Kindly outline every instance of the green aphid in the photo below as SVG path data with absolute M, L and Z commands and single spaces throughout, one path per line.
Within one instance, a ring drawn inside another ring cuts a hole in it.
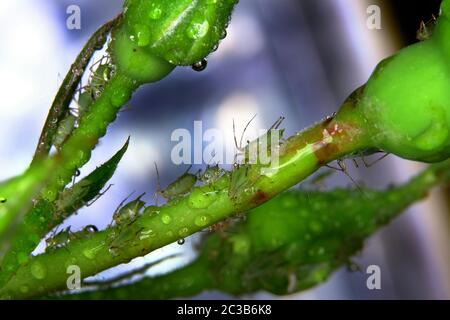
M 72 239 L 71 237 L 70 226 L 65 229 L 62 230 L 46 240 L 47 247 L 46 247 L 45 251 L 47 252 L 55 250 L 63 247 L 67 245 Z
M 136 240 L 139 236 L 140 232 L 144 229 L 143 228 L 134 224 L 133 226 L 134 221 L 131 221 L 126 228 L 120 228 L 110 235 L 108 242 L 108 247 L 109 251 L 113 256 L 117 256 L 120 254 L 120 250 L 129 246 L 129 244 Z
M 190 166 L 187 171 L 175 181 L 170 184 L 163 190 L 158 192 L 164 198 L 169 201 L 176 198 L 186 194 L 192 190 L 196 183 L 198 179 L 198 174 L 193 174 L 189 173 Z
M 92 183 L 89 181 L 84 179 L 75 184 L 72 188 L 67 188 L 63 191 L 61 193 L 56 203 L 56 211 L 62 211 L 70 210 L 70 208 L 76 205 L 79 200 L 84 198 L 89 192 L 89 188 Z
M 272 145 L 273 135 L 278 135 L 274 137 L 276 137 L 276 141 L 280 141 L 282 138 L 285 129 L 279 129 L 279 127 L 284 120 L 284 117 L 280 117 L 268 130 L 267 132 L 256 139 L 250 142 L 245 146 L 244 151 L 244 163 L 251 164 L 269 164 L 272 150 Z M 263 157 L 267 157 L 267 159 L 261 159 L 261 154 Z M 263 151 L 263 147 L 265 150 Z
M 224 172 L 225 171 L 218 166 L 219 165 L 211 166 L 208 165 L 204 172 L 203 173 L 199 175 L 199 180 L 206 184 L 211 184 L 218 180 L 223 174 Z
M 235 200 L 242 193 L 249 192 L 258 179 L 260 175 L 255 176 L 250 174 L 250 170 L 251 166 L 247 164 L 239 165 L 235 163 L 234 168 L 229 174 L 230 178 L 230 185 L 228 193 L 230 199 Z
M 85 89 L 90 93 L 93 99 L 97 99 L 103 91 L 106 84 L 111 78 L 113 71 L 113 67 L 107 60 L 104 64 L 103 58 L 94 72 L 92 72 L 91 77 L 89 81 L 88 88 Z
M 71 134 L 74 130 L 77 118 L 69 112 L 66 117 L 65 117 L 61 120 L 59 124 L 55 135 L 53 139 L 52 143 L 55 148 L 59 150 L 67 139 Z
M 145 206 L 145 202 L 141 200 L 141 199 L 144 194 L 134 200 L 124 205 L 121 203 L 118 208 L 113 215 L 113 221 L 118 225 L 122 225 L 134 221 L 139 215 L 141 211 Z
M 85 91 L 81 93 L 80 92 L 77 103 L 78 107 L 77 111 L 78 119 L 80 119 L 83 115 L 87 113 L 90 107 L 94 100 L 90 91 Z

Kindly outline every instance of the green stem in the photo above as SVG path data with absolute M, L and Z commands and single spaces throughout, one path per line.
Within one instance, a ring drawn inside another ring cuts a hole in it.
M 50 150 L 52 143 L 52 139 L 56 132 L 60 121 L 61 121 L 67 111 L 83 75 L 94 52 L 103 46 L 107 40 L 107 36 L 113 27 L 119 24 L 122 18 L 122 13 L 119 16 L 103 25 L 93 34 L 75 60 L 63 81 L 52 104 L 39 140 L 32 163 L 47 156 Z
M 224 234 L 213 233 L 203 240 L 198 258 L 191 263 L 161 276 L 148 277 L 133 283 L 120 286 L 98 286 L 96 291 L 88 291 L 77 294 L 68 294 L 58 297 L 65 299 L 164 299 L 191 296 L 207 290 L 217 290 L 234 295 L 248 294 L 262 290 L 281 295 L 289 294 L 310 288 L 323 282 L 336 270 L 347 263 L 363 246 L 364 240 L 398 216 L 405 209 L 416 201 L 425 197 L 431 188 L 450 179 L 450 160 L 429 167 L 420 174 L 402 186 L 382 191 L 364 189 L 364 194 L 357 190 L 345 190 L 337 189 L 326 192 L 292 190 L 280 195 L 268 203 L 249 212 L 247 219 L 240 222 Z
M 195 188 L 189 195 L 181 199 L 176 199 L 157 209 L 150 207 L 145 210 L 144 214 L 128 226 L 119 226 L 111 227 L 88 238 L 73 242 L 64 248 L 51 253 L 36 256 L 26 265 L 20 268 L 12 279 L 0 292 L 0 296 L 5 297 L 23 298 L 34 297 L 65 288 L 67 275 L 66 266 L 75 264 L 80 267 L 83 277 L 87 277 L 145 254 L 193 234 L 211 225 L 238 213 L 244 212 L 265 202 L 280 192 L 289 188 L 305 178 L 324 164 L 348 154 L 353 153 L 368 145 L 370 138 L 356 127 L 359 115 L 345 106 L 335 118 L 330 118 L 292 137 L 280 146 L 279 166 L 269 173 L 261 174 L 261 165 L 252 165 L 247 169 L 243 167 L 237 170 L 247 170 L 246 180 L 253 183 L 239 189 L 234 196 L 230 196 L 231 181 L 230 176 L 237 172 L 228 173 L 212 184 Z M 63 152 L 76 151 L 87 136 L 83 133 L 92 131 L 85 122 L 67 143 Z M 98 123 L 107 119 L 112 121 L 112 112 L 99 111 L 94 113 L 95 120 L 102 115 L 102 119 L 93 123 Z M 84 153 L 74 165 L 68 168 L 69 172 L 87 158 Z M 350 99 L 349 104 L 354 104 Z
M 60 165 L 54 169 L 52 178 L 41 192 L 41 197 L 34 206 L 32 210 L 26 214 L 23 221 L 18 228 L 11 241 L 11 249 L 6 253 L 1 266 L 0 285 L 4 284 L 10 279 L 21 263 L 18 255 L 26 257 L 31 253 L 39 242 L 49 231 L 62 222 L 67 216 L 54 211 L 54 203 L 64 188 L 71 180 L 76 170 L 84 165 L 90 159 L 91 151 L 95 146 L 100 138 L 105 135 L 108 125 L 114 121 L 121 106 L 127 102 L 138 85 L 132 80 L 118 72 L 111 79 L 106 86 L 102 94 L 93 104 L 89 113 L 82 118 L 79 126 L 63 146 L 60 152 L 53 157 L 65 161 L 59 161 Z

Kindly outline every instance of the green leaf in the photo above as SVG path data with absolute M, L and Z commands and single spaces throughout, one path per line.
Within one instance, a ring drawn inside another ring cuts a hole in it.
M 57 211 L 60 212 L 63 218 L 79 209 L 100 195 L 102 190 L 113 175 L 116 170 L 118 165 L 129 146 L 129 137 L 126 142 L 120 150 L 111 158 L 73 186 L 63 191 L 60 197 L 56 203 Z

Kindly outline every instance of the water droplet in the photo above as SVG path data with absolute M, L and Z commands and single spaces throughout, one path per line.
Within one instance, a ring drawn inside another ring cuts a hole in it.
M 150 41 L 150 31 L 147 26 L 146 26 L 142 24 L 138 24 L 134 26 L 134 28 L 137 40 L 137 45 L 141 47 L 145 47 L 145 46 L 149 45 Z
M 75 173 L 76 178 L 77 177 L 81 175 L 81 174 L 80 170 L 77 169 Z
M 7 201 L 7 199 L 3 197 L 0 197 L 0 203 L 6 203 Z
M 204 227 L 208 225 L 211 219 L 210 218 L 208 215 L 203 215 L 195 218 L 195 222 L 194 222 L 196 226 L 200 227 Z
M 227 33 L 226 29 L 223 29 L 222 33 L 221 31 L 220 39 L 225 39 L 227 37 Z
M 179 233 L 179 235 L 183 237 L 189 235 L 189 229 L 186 227 L 184 227 L 180 229 L 178 233 Z
M 158 4 L 152 3 L 152 8 L 149 13 L 149 18 L 153 20 L 157 20 L 161 18 L 163 13 L 163 11 L 161 7 Z
M 202 59 L 202 60 L 197 62 L 192 65 L 192 69 L 195 71 L 200 72 L 206 69 L 207 65 L 208 64 L 207 59 Z
M 190 26 L 188 27 L 187 32 L 188 37 L 194 40 L 205 37 L 209 30 L 209 22 L 206 20 L 200 22 L 196 21 L 192 22 Z
M 171 216 L 167 214 L 163 214 L 161 217 L 161 222 L 162 220 L 163 224 L 167 224 L 166 225 L 170 224 L 172 220 Z
M 189 207 L 193 208 L 194 209 L 204 209 L 209 207 L 214 201 L 215 197 L 215 193 L 213 192 L 206 192 L 199 188 L 191 192 L 190 197 L 189 195 L 188 203 Z
M 47 274 L 47 270 L 45 266 L 42 263 L 38 262 L 34 262 L 31 266 L 31 273 L 36 279 L 41 280 L 45 278 Z
M 183 238 L 184 239 L 179 239 L 177 242 L 178 245 L 183 245 L 185 243 L 185 239 Z
M 166 236 L 169 238 L 172 238 L 174 235 L 174 233 L 170 230 L 166 232 Z
M 87 225 L 87 226 L 83 228 L 83 232 L 84 231 L 87 233 L 93 233 L 98 232 L 98 228 L 94 225 Z

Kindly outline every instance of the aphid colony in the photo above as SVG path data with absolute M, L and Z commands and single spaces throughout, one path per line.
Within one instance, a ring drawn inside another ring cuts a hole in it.
M 110 60 L 109 56 L 103 56 L 90 67 L 89 69 L 91 73 L 87 85 L 78 89 L 78 99 L 75 100 L 76 104 L 76 108 L 72 108 L 68 109 L 64 117 L 60 122 L 56 133 L 53 139 L 52 144 L 58 151 L 71 134 L 74 129 L 82 118 L 88 111 L 93 102 L 99 97 L 103 91 L 106 84 L 112 77 L 114 70 L 113 66 Z

